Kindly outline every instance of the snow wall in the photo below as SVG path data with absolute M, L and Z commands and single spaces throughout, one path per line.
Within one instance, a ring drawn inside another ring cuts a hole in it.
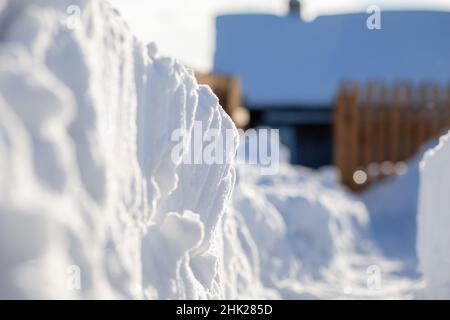
M 228 128 L 237 136 L 234 126 L 208 87 L 198 85 L 192 73 L 172 59 L 159 56 L 154 45 L 145 46 L 133 37 L 115 10 L 102 1 L 62 0 L 0 0 L 0 298 L 127 298 L 131 299 L 294 298 L 337 297 L 349 291 L 348 270 L 359 264 L 358 282 L 365 291 L 367 261 L 356 254 L 359 249 L 368 245 L 360 236 L 367 223 L 367 211 L 361 202 L 350 196 L 335 183 L 336 179 L 326 172 L 318 174 L 284 165 L 276 176 L 261 177 L 257 168 L 244 165 L 236 170 L 229 164 L 192 165 L 171 161 L 171 133 L 178 129 L 193 140 L 193 121 L 201 121 L 204 130 L 217 127 L 223 135 Z M 231 197 L 235 181 L 237 186 Z
M 0 1 L 1 46 L 0 52 L 0 295 L 4 298 L 207 298 L 224 297 L 223 278 L 217 270 L 222 248 L 212 249 L 212 235 L 224 210 L 224 203 L 230 196 L 235 177 L 234 169 L 230 165 L 190 166 L 172 162 L 170 135 L 179 128 L 189 137 L 195 120 L 202 121 L 204 128 L 234 129 L 234 125 L 219 105 L 209 88 L 198 85 L 192 73 L 172 59 L 159 57 L 153 44 L 145 47 L 133 37 L 117 13 L 102 1 L 19 1 Z
M 419 269 L 423 274 L 426 285 L 423 293 L 425 298 L 442 299 L 450 299 L 450 234 L 448 229 L 450 225 L 450 199 L 449 195 L 450 185 L 450 133 L 440 138 L 439 145 L 426 153 L 421 164 L 421 179 L 420 188 L 419 209 L 417 221 L 418 228 L 417 235 L 417 253 L 419 260 Z

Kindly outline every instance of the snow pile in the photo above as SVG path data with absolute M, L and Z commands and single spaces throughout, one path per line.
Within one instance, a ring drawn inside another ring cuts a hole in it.
M 326 170 L 317 173 L 309 170 L 282 164 L 279 173 L 273 176 L 260 176 L 257 169 L 249 166 L 239 166 L 237 182 L 233 197 L 233 212 L 246 228 L 245 239 L 250 239 L 245 250 L 247 256 L 253 257 L 264 286 L 277 292 L 280 298 L 291 299 L 371 297 L 382 296 L 381 291 L 374 291 L 367 287 L 367 268 L 376 264 L 385 271 L 392 269 L 394 266 L 384 264 L 377 256 L 371 242 L 365 237 L 368 220 L 368 213 L 363 203 L 350 195 L 338 185 L 334 171 Z M 384 297 L 398 297 L 398 295 L 383 291 Z
M 379 183 L 375 184 L 362 193 L 361 197 L 370 213 L 370 227 L 371 235 L 383 253 L 390 258 L 399 259 L 403 262 L 405 274 L 415 277 L 418 277 L 417 268 L 416 241 L 418 204 L 420 180 L 420 163 L 426 151 L 436 146 L 437 141 L 433 139 L 425 144 L 416 155 L 401 166 L 396 175 L 386 178 Z
M 430 298 L 450 298 L 450 255 L 449 251 L 450 243 L 450 234 L 448 230 L 450 223 L 450 198 L 448 194 L 450 183 L 450 133 L 441 138 L 439 145 L 426 154 L 421 164 L 421 179 L 420 188 L 419 209 L 417 221 L 418 226 L 417 239 L 417 252 L 419 260 L 419 269 L 423 274 L 426 285 L 424 292 L 425 297 Z
M 419 164 L 424 152 L 420 152 L 419 154 L 405 164 L 405 168 L 396 175 L 391 177 L 386 178 L 381 182 L 372 186 L 361 195 L 363 200 L 366 205 L 370 215 L 370 227 L 371 235 L 385 256 L 392 258 L 402 260 L 404 267 L 404 271 L 415 277 L 417 264 L 416 253 L 416 230 L 417 206 L 419 190 Z
M 306 298 L 323 296 L 323 292 L 316 292 L 312 289 L 304 287 L 311 281 L 325 281 L 325 277 L 336 277 L 330 281 L 339 282 L 339 275 L 330 271 L 333 263 L 345 263 L 349 260 L 337 261 L 340 253 L 355 250 L 360 240 L 360 233 L 367 222 L 367 214 L 363 205 L 357 201 L 353 201 L 342 192 L 325 187 L 319 177 L 310 172 L 284 165 L 275 177 L 260 177 L 257 171 L 247 167 L 239 171 L 239 183 L 234 193 L 233 204 L 248 227 L 259 254 L 263 282 L 267 287 L 276 289 L 283 298 Z
M 234 125 L 218 104 L 218 100 L 207 87 L 198 86 L 192 73 L 170 58 L 159 57 L 153 44 L 145 48 L 131 34 L 116 12 L 102 1 L 50 0 L 21 1 L 1 1 L 0 23 L 2 31 L 0 56 L 0 297 L 5 298 L 203 298 L 224 297 L 224 280 L 219 270 L 219 259 L 224 252 L 213 248 L 214 232 L 224 211 L 224 204 L 230 196 L 235 176 L 230 165 L 191 166 L 173 162 L 171 158 L 172 143 L 170 137 L 173 131 L 181 128 L 184 135 L 190 137 L 194 121 L 201 121 L 204 128 L 233 129 Z

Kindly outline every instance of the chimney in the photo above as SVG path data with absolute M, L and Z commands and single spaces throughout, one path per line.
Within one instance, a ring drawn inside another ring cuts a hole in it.
M 301 17 L 301 4 L 299 0 L 289 0 L 289 16 L 291 16 L 300 19 Z

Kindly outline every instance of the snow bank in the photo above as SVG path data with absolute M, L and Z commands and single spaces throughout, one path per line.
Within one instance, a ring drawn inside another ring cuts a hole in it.
M 448 194 L 450 183 L 450 133 L 441 138 L 439 145 L 426 154 L 421 164 L 421 179 L 420 188 L 419 209 L 417 221 L 418 226 L 417 237 L 417 252 L 419 260 L 419 268 L 422 273 L 426 282 L 426 287 L 424 291 L 424 296 L 428 298 L 439 298 L 450 299 L 450 237 L 448 229 L 450 225 L 450 198 Z
M 224 298 L 224 281 L 218 270 L 222 251 L 212 249 L 214 229 L 219 226 L 225 203 L 231 194 L 235 173 L 229 164 L 194 168 L 172 161 L 170 152 L 173 146 L 169 135 L 179 127 L 189 137 L 195 120 L 202 121 L 204 129 L 213 128 L 224 130 L 234 126 L 209 89 L 198 85 L 192 73 L 172 59 L 159 57 L 154 45 L 144 46 L 132 36 L 116 12 L 103 2 L 75 0 L 65 1 L 37 0 L 33 1 L 2 1 L 0 21 L 2 31 L 0 56 L 0 297 L 8 298 Z
M 386 178 L 381 182 L 372 186 L 361 195 L 364 202 L 370 214 L 370 227 L 371 235 L 385 255 L 391 258 L 402 260 L 404 265 L 404 271 L 416 276 L 417 263 L 416 252 L 416 234 L 417 206 L 419 190 L 419 164 L 424 152 L 420 152 L 419 154 L 405 164 L 405 168 L 396 175 L 391 177 Z

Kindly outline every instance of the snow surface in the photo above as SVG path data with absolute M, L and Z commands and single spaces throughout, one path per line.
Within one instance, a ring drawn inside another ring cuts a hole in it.
M 310 299 L 393 298 L 411 298 L 419 285 L 416 281 L 396 275 L 404 266 L 398 261 L 384 259 L 368 235 L 369 215 L 364 203 L 337 184 L 337 176 L 333 169 L 327 169 L 317 172 L 283 163 L 278 174 L 274 176 L 261 177 L 256 169 L 248 166 L 238 167 L 237 182 L 233 197 L 233 212 L 244 222 L 252 240 L 251 245 L 247 251 L 258 257 L 261 280 L 264 286 L 275 290 L 282 299 Z M 380 269 L 380 288 L 369 287 L 371 268 Z
M 444 40 L 448 37 L 447 31 L 450 27 L 450 13 L 434 11 L 391 11 L 383 10 L 381 14 L 382 30 L 369 30 L 366 25 L 366 21 L 370 15 L 365 13 L 320 16 L 311 23 L 291 17 L 282 17 L 265 14 L 235 14 L 218 16 L 216 23 L 216 49 L 214 61 L 214 71 L 221 73 L 240 75 L 247 105 L 254 108 L 286 106 L 319 107 L 331 107 L 341 81 L 350 80 L 361 82 L 376 80 L 390 82 L 403 80 L 412 82 L 431 81 L 445 84 L 449 81 L 450 64 L 447 58 L 450 54 L 450 42 Z
M 145 46 L 132 36 L 115 10 L 102 1 L 61 0 L 2 1 L 0 7 L 0 141 L 0 298 L 128 298 L 132 299 L 295 298 L 412 298 L 417 282 L 394 274 L 400 267 L 397 263 L 382 256 L 367 236 L 369 216 L 364 203 L 337 184 L 337 177 L 332 169 L 315 172 L 282 163 L 278 175 L 261 176 L 257 166 L 223 164 L 189 165 L 171 160 L 171 132 L 181 128 L 187 137 L 191 137 L 194 120 L 202 122 L 204 128 L 232 129 L 237 140 L 235 128 L 208 87 L 198 85 L 192 73 L 172 59 L 160 56 L 154 44 Z M 82 13 L 80 21 L 67 20 L 67 8 L 78 4 Z M 381 270 L 381 287 L 372 287 L 373 271 Z
M 425 152 L 436 145 L 436 141 L 432 140 L 422 148 L 420 152 L 406 163 L 404 171 L 396 175 L 386 178 L 380 183 L 373 186 L 361 194 L 361 198 L 364 202 L 370 214 L 370 232 L 372 237 L 385 256 L 403 261 L 404 267 L 403 274 L 413 277 L 418 277 L 417 268 L 416 242 L 418 201 L 419 195 L 420 179 L 419 164 Z
M 209 88 L 197 84 L 193 74 L 172 59 L 159 57 L 153 44 L 147 48 L 133 37 L 116 12 L 100 1 L 4 1 L 0 17 L 2 28 L 0 56 L 0 266 L 0 297 L 11 298 L 200 298 L 223 297 L 223 281 L 216 269 L 220 253 L 210 254 L 213 231 L 224 211 L 224 202 L 230 197 L 235 175 L 230 165 L 213 165 L 193 168 L 171 161 L 170 153 L 172 146 L 169 138 L 173 130 L 182 128 L 189 137 L 194 120 L 203 121 L 205 130 L 209 127 L 226 129 L 234 126 Z M 71 266 L 77 266 L 81 273 L 82 290 L 68 290 L 66 285 Z M 83 14 L 75 29 L 68 28 L 66 8 L 78 4 Z M 196 188 L 192 188 L 192 180 L 197 182 Z
M 422 294 L 424 298 L 445 299 L 450 299 L 450 261 L 449 257 L 450 237 L 448 229 L 450 222 L 450 198 L 448 194 L 450 182 L 450 133 L 441 137 L 439 145 L 428 151 L 421 163 L 421 181 L 420 188 L 419 209 L 417 221 L 418 225 L 417 238 L 417 252 L 419 260 L 419 269 L 423 273 L 426 286 Z

